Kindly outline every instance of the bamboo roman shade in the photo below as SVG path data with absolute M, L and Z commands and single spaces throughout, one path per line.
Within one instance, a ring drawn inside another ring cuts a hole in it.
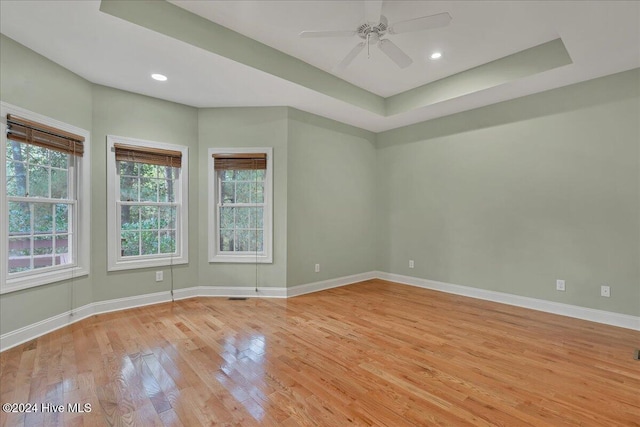
M 129 161 L 148 164 L 181 168 L 182 153 L 178 151 L 129 145 L 116 143 L 114 144 L 116 161 Z
M 81 157 L 84 152 L 84 144 L 85 138 L 62 130 L 10 114 L 7 114 L 7 138 L 11 140 L 25 143 Z
M 215 159 L 214 168 L 217 170 L 267 170 L 267 153 L 216 153 L 211 156 Z

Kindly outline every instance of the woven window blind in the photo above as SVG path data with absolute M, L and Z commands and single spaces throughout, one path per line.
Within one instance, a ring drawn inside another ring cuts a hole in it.
M 214 166 L 216 170 L 267 170 L 267 157 L 266 153 L 217 153 L 212 155 L 214 159 Z
M 84 152 L 84 144 L 85 138 L 56 128 L 10 114 L 7 114 L 7 138 L 11 140 L 29 144 L 77 156 L 82 157 Z
M 116 161 L 127 161 L 171 167 L 181 168 L 182 154 L 180 151 L 168 150 L 122 144 L 114 143 Z

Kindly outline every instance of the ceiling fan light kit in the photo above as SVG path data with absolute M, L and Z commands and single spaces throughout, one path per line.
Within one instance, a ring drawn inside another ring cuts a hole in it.
M 365 47 L 375 45 L 400 68 L 405 68 L 412 64 L 413 60 L 400 48 L 385 36 L 444 27 L 448 25 L 452 18 L 447 12 L 401 21 L 389 26 L 387 18 L 379 13 L 382 8 L 382 2 L 365 2 L 366 12 L 366 18 L 377 15 L 379 18 L 375 21 L 366 21 L 357 27 L 355 31 L 303 31 L 298 35 L 303 38 L 342 37 L 351 37 L 355 35 L 364 40 L 357 44 L 335 68 L 337 72 L 344 71 Z

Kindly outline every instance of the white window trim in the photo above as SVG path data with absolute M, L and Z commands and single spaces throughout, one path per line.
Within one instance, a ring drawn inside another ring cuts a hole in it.
M 7 127 L 6 118 L 7 114 L 12 114 L 75 134 L 85 137 L 84 148 L 84 154 L 81 160 L 76 162 L 78 187 L 76 191 L 78 224 L 74 239 L 75 245 L 75 263 L 54 270 L 44 271 L 35 270 L 16 277 L 10 278 L 5 267 L 8 255 L 8 204 L 5 190 L 0 191 L 0 261 L 2 265 L 0 272 L 0 294 L 2 294 L 84 276 L 90 274 L 90 237 L 91 175 L 90 170 L 91 160 L 91 144 L 89 131 L 59 121 L 4 102 L 0 102 L 1 129 L 0 152 L 0 162 L 2 171 L 0 175 L 0 188 L 6 189 L 6 148 L 7 140 L 6 135 Z
M 273 263 L 273 247 L 272 243 L 273 229 L 273 188 L 272 147 L 247 147 L 245 148 L 209 148 L 207 160 L 208 170 L 208 246 L 209 262 L 216 263 Z M 221 153 L 267 153 L 267 167 L 264 185 L 264 204 L 263 240 L 264 255 L 246 254 L 229 255 L 219 253 L 219 233 L 216 219 L 217 191 L 217 183 L 213 155 Z
M 188 174 L 188 147 L 184 146 L 112 135 L 107 135 L 107 210 L 108 252 L 108 271 L 114 271 L 184 264 L 188 264 Z M 123 259 L 119 251 L 119 220 L 116 207 L 116 191 L 117 168 L 114 150 L 114 143 L 123 143 L 129 145 L 177 151 L 182 153 L 179 194 L 180 193 L 179 207 L 176 218 L 178 223 L 176 241 L 176 255 L 146 256 L 134 259 Z

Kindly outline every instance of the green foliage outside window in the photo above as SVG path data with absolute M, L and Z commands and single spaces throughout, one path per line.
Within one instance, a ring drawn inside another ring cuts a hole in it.
M 227 252 L 263 252 L 264 185 L 266 170 L 223 170 L 218 173 L 221 179 L 220 194 L 221 205 L 219 211 L 220 250 Z
M 69 254 L 69 226 L 72 209 L 69 199 L 69 177 L 70 155 L 33 145 L 8 140 L 6 147 L 6 162 L 5 167 L 8 202 L 9 261 L 8 272 L 13 273 L 71 262 Z M 45 199 L 60 199 L 59 203 Z
M 126 257 L 165 254 L 171 254 L 176 252 L 176 219 L 177 207 L 171 204 L 175 202 L 175 182 L 178 172 L 176 168 L 125 161 L 120 161 L 119 165 L 120 181 L 120 201 L 126 203 L 121 203 L 120 208 L 121 236 L 121 256 Z

